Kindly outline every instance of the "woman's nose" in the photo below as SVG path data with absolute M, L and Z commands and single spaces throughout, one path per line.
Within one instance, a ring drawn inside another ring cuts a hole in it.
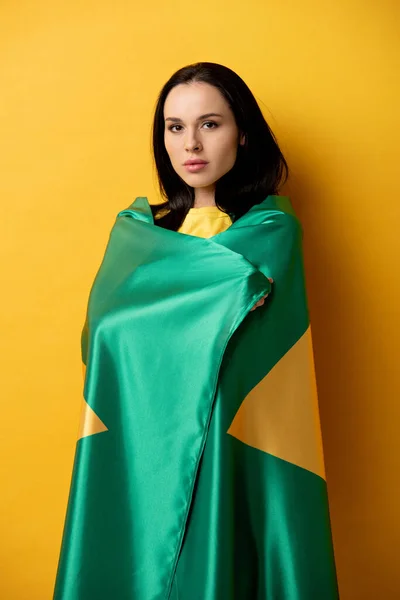
M 185 149 L 190 150 L 199 149 L 201 145 L 200 141 L 197 138 L 194 134 L 189 134 L 186 136 L 185 143 Z

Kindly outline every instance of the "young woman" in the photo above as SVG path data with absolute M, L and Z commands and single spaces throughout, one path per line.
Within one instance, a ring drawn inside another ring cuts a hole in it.
M 152 211 L 159 226 L 196 236 L 209 237 L 227 229 L 232 224 L 232 218 L 238 218 L 269 195 L 275 194 L 287 177 L 288 169 L 285 159 L 249 88 L 237 74 L 224 66 L 212 63 L 199 63 L 182 68 L 176 72 L 164 86 L 159 96 L 155 112 L 153 131 L 154 154 L 161 194 L 166 199 L 163 204 L 152 205 Z M 267 295 L 252 308 L 263 305 Z
M 154 117 L 153 149 L 163 203 L 150 205 L 146 197 L 138 197 L 128 208 L 119 212 L 90 295 L 81 341 L 84 372 L 84 402 L 54 598 L 68 600 L 336 600 L 338 596 L 315 383 L 310 324 L 307 307 L 301 248 L 302 230 L 288 198 L 278 193 L 289 172 L 284 157 L 249 88 L 237 74 L 220 64 L 202 62 L 182 68 L 169 79 L 159 95 Z

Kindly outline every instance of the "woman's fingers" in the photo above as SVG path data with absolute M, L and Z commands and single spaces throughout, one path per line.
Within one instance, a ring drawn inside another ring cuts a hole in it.
M 263 305 L 265 300 L 269 294 L 268 292 L 264 297 L 259 300 L 250 310 L 252 311 L 259 306 Z M 272 283 L 273 283 L 273 279 L 269 277 L 268 276 L 268 280 Z
M 268 294 L 266 296 L 262 298 L 255 304 L 251 310 L 251 311 L 258 307 L 259 306 L 263 305 L 264 303 L 265 298 Z

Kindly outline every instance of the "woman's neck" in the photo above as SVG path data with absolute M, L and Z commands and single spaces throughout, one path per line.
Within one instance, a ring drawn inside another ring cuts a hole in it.
M 215 199 L 215 187 L 213 184 L 212 186 L 201 188 L 195 188 L 195 197 L 193 207 L 196 208 L 216 206 Z

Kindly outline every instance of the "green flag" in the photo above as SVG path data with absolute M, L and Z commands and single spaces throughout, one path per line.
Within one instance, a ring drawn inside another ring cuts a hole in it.
M 269 196 L 222 232 L 208 239 L 156 227 L 147 198 L 139 197 L 116 217 L 101 264 L 90 291 L 86 319 L 82 333 L 82 356 L 85 374 L 84 401 L 54 595 L 54 600 L 337 600 L 338 592 L 332 543 L 302 253 L 302 229 L 287 197 Z M 253 311 L 249 310 L 269 291 L 265 304 Z

